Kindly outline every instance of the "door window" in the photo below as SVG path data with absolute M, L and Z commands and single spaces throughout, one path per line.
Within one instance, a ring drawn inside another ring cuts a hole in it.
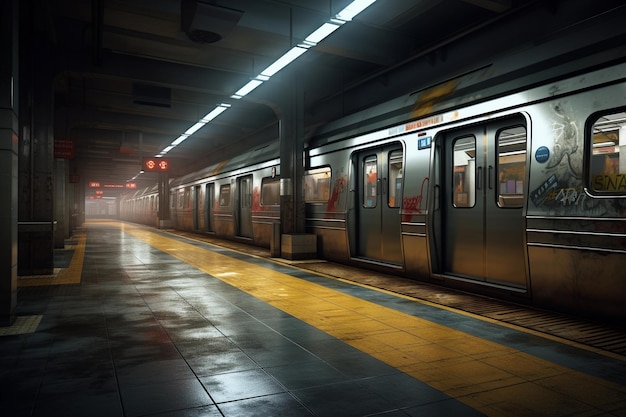
M 364 188 L 363 193 L 364 198 L 363 207 L 369 208 L 373 208 L 377 206 L 377 191 L 378 181 L 377 164 L 378 164 L 376 156 L 369 156 L 364 159 L 363 168 L 363 177 L 365 180 L 363 183 Z
M 453 195 L 453 207 L 474 207 L 475 203 L 475 172 L 476 140 L 474 136 L 458 138 L 454 141 L 453 148 L 453 171 L 452 175 L 453 181 L 452 189 Z
M 497 174 L 498 188 L 497 192 L 498 198 L 498 206 L 510 208 L 519 208 L 523 206 L 523 200 L 524 180 L 526 168 L 526 130 L 523 126 L 501 129 L 496 136 L 498 151 L 498 167 Z
M 402 203 L 402 192 L 403 170 L 403 151 L 393 151 L 389 153 L 388 174 L 388 203 L 389 207 L 401 207 Z

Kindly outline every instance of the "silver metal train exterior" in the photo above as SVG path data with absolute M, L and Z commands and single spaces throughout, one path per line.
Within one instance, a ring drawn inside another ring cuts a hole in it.
M 618 320 L 626 318 L 626 62 L 600 66 L 570 65 L 564 78 L 543 74 L 544 82 L 537 82 L 534 73 L 491 87 L 484 87 L 485 74 L 478 71 L 328 124 L 308 142 L 305 159 L 304 193 L 307 232 L 317 234 L 319 258 L 374 268 L 420 280 L 557 309 Z M 213 233 L 224 238 L 244 238 L 257 245 L 269 246 L 273 224 L 280 221 L 278 143 L 246 156 L 171 181 L 171 219 L 173 228 Z M 119 209 L 123 219 L 154 224 L 156 187 L 126 196 Z

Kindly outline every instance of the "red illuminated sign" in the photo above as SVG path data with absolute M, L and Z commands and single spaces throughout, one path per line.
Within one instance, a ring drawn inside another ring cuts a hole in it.
M 135 189 L 137 188 L 137 184 L 134 182 L 128 182 L 125 184 L 125 188 L 130 189 Z
M 98 188 L 102 185 L 98 182 L 93 181 L 89 182 L 88 186 L 90 187 L 88 188 Z
M 145 171 L 152 172 L 164 172 L 168 171 L 169 167 L 169 161 L 165 159 L 159 158 L 148 158 L 144 160 L 143 167 Z
M 54 138 L 54 157 L 64 159 L 73 159 L 75 155 L 74 145 L 74 141 L 65 139 Z

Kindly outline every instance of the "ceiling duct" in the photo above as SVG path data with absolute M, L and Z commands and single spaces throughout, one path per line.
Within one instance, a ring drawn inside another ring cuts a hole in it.
M 133 103 L 137 104 L 154 106 L 159 107 L 171 107 L 171 88 L 133 82 L 132 87 Z
M 218 41 L 225 37 L 237 24 L 243 14 L 243 11 L 220 6 L 205 1 L 197 0 L 181 0 L 181 28 L 193 42 L 202 43 L 213 43 Z

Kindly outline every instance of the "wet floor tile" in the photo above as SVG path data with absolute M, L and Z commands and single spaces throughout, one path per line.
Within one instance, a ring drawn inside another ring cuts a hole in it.
M 201 378 L 202 383 L 211 394 L 216 403 L 220 403 L 239 400 L 280 393 L 287 391 L 276 380 L 262 370 L 258 369 L 224 374 Z

